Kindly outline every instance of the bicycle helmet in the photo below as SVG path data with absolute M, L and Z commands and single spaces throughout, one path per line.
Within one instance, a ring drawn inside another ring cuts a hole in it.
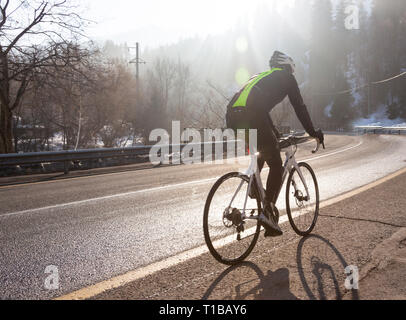
M 292 58 L 285 54 L 279 51 L 275 51 L 270 61 L 270 67 L 273 68 L 281 67 L 284 68 L 288 68 L 292 74 L 295 72 L 295 64 Z

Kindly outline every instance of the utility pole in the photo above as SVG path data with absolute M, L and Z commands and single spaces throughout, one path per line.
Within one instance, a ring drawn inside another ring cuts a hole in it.
M 370 115 L 371 105 L 370 107 L 371 99 L 371 83 L 368 83 L 368 108 L 367 115 L 368 119 Z
M 129 47 L 129 49 L 136 49 L 136 58 L 132 60 L 130 60 L 129 64 L 135 64 L 136 66 L 136 97 L 138 101 L 140 87 L 139 80 L 139 65 L 142 64 L 146 64 L 146 62 L 140 58 L 140 46 L 138 42 L 136 43 L 136 47 Z
M 129 63 L 131 64 L 135 64 L 136 66 L 136 87 L 135 96 L 137 103 L 136 101 L 137 105 L 139 100 L 140 102 L 140 91 L 139 72 L 139 65 L 142 64 L 146 64 L 146 62 L 140 58 L 140 46 L 138 42 L 136 44 L 135 50 L 136 48 L 136 58 L 130 61 Z M 134 130 L 133 145 L 134 147 L 136 142 L 135 139 L 135 132 Z M 134 47 L 129 47 L 129 49 L 134 49 Z M 135 131 L 135 127 L 133 122 L 134 129 Z
M 137 41 L 136 46 L 136 78 L 138 81 L 139 77 L 139 44 Z
M 130 64 L 135 64 L 136 66 L 136 78 L 138 81 L 139 77 L 139 65 L 142 64 L 146 64 L 146 62 L 140 58 L 140 53 L 139 51 L 140 47 L 138 41 L 136 44 L 136 47 L 129 47 L 129 49 L 136 49 L 136 58 L 130 61 Z

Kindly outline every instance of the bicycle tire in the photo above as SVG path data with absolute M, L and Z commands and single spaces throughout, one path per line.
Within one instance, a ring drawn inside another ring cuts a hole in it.
M 247 183 L 249 183 L 249 177 L 242 175 L 237 172 L 233 172 L 223 176 L 215 183 L 210 192 L 206 201 L 204 212 L 203 221 L 203 225 L 205 241 L 208 248 L 213 257 L 219 262 L 226 265 L 234 265 L 239 263 L 243 261 L 247 258 L 254 248 L 258 240 L 261 228 L 259 221 L 257 223 L 255 233 L 250 244 L 247 249 L 239 256 L 233 259 L 226 258 L 220 253 L 216 249 L 210 236 L 209 225 L 209 220 L 210 206 L 212 202 L 213 198 L 217 191 L 223 183 L 232 178 L 239 178 L 243 179 Z M 256 200 L 258 212 L 258 216 L 261 209 L 261 202 L 260 204 L 258 193 L 256 188 L 253 188 L 257 200 Z
M 292 213 L 291 206 L 289 199 L 290 199 L 290 195 L 293 177 L 297 171 L 294 167 L 289 175 L 287 183 L 286 192 L 286 209 L 290 224 L 295 232 L 299 235 L 305 237 L 312 233 L 316 225 L 318 219 L 319 213 L 319 200 L 320 202 L 319 189 L 317 179 L 315 174 L 313 170 L 309 164 L 303 162 L 298 164 L 303 173 L 303 168 L 309 171 L 313 181 L 314 185 L 316 198 L 315 205 L 314 216 L 312 221 L 309 227 L 305 230 L 301 230 L 296 223 Z M 306 182 L 308 185 L 309 183 L 307 180 Z M 303 214 L 307 215 L 308 213 Z

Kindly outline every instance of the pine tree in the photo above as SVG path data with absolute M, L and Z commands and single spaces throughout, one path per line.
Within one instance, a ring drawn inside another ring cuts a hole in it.
M 372 71 L 372 80 L 375 81 L 385 79 L 400 73 L 405 65 L 406 60 L 406 35 L 405 37 L 406 29 L 405 19 L 406 11 L 406 3 L 402 0 L 388 0 L 384 1 L 374 0 L 371 21 L 370 39 L 368 51 L 371 55 L 370 64 Z M 399 102 L 402 98 L 405 85 L 405 79 L 400 79 L 386 84 L 373 86 L 373 104 L 376 106 L 383 105 L 387 107 L 387 113 L 392 117 L 401 113 L 399 108 L 404 108 Z
M 322 121 L 325 109 L 330 104 L 330 96 L 318 95 L 320 93 L 331 92 L 335 72 L 334 57 L 334 50 L 332 47 L 332 31 L 333 27 L 332 16 L 332 6 L 330 1 L 314 1 L 312 8 L 312 36 L 310 48 L 310 72 L 309 77 L 310 85 L 310 89 L 312 93 L 313 99 L 312 103 L 309 108 L 312 116 L 317 121 Z
M 369 9 L 366 2 L 362 0 L 358 0 L 357 3 L 360 9 L 360 29 L 356 34 L 352 33 L 354 35 L 350 42 L 350 46 L 354 48 L 354 65 L 357 78 L 357 85 L 360 86 L 367 84 L 372 77 L 371 72 L 371 66 L 372 64 L 369 41 L 372 28 L 370 16 L 368 15 Z M 357 110 L 358 116 L 366 118 L 369 116 L 368 111 L 368 88 L 365 87 L 357 92 L 361 97 Z
M 353 55 L 353 49 L 350 45 L 350 41 L 353 33 L 358 31 L 352 30 L 347 30 L 345 27 L 345 7 L 349 4 L 347 1 L 343 1 L 338 5 L 333 26 L 332 34 L 334 41 L 331 45 L 334 50 L 333 58 L 335 65 L 334 76 L 333 80 L 332 91 L 337 92 L 343 91 L 350 88 L 348 77 L 354 77 L 353 73 L 351 59 Z M 333 103 L 331 111 L 332 118 L 337 125 L 341 127 L 345 127 L 353 117 L 356 112 L 352 108 L 353 98 L 351 94 L 352 93 L 336 94 L 332 97 Z

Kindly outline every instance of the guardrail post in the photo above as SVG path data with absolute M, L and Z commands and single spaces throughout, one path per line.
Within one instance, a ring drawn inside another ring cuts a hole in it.
M 70 162 L 69 161 L 65 161 L 64 164 L 64 173 L 65 175 L 69 174 L 70 164 Z

